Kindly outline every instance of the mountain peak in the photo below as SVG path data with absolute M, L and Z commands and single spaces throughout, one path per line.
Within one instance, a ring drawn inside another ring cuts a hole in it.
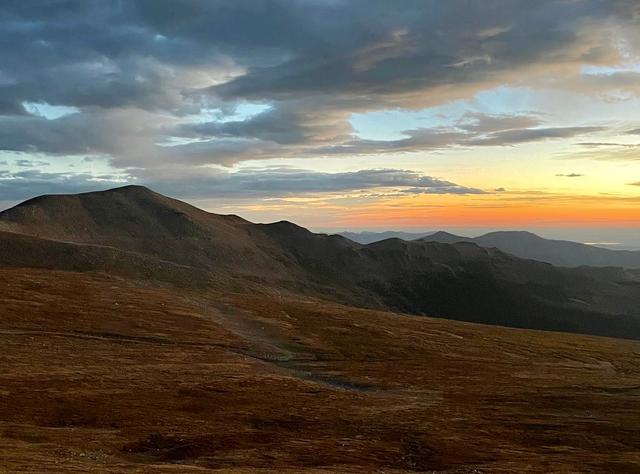
M 437 231 L 425 237 L 448 237 L 461 238 L 458 235 L 450 233 L 446 231 Z
M 536 234 L 528 231 L 514 230 L 507 230 L 503 231 L 496 231 L 485 234 L 478 238 L 490 236 L 518 237 L 522 238 L 539 239 L 544 239 Z
M 433 233 L 419 239 L 419 241 L 428 242 L 453 243 L 463 241 L 468 238 L 460 236 L 444 231 L 438 231 Z
M 12 208 L 0 213 L 0 227 L 11 231 L 48 238 L 84 242 L 103 243 L 105 236 L 116 237 L 123 239 L 138 238 L 154 239 L 169 235 L 190 235 L 192 228 L 188 215 L 204 213 L 184 203 L 172 199 L 139 185 L 128 185 L 117 188 L 77 194 L 43 195 L 21 203 Z
M 130 184 L 122 186 L 99 191 L 94 191 L 72 195 L 70 196 L 78 196 L 80 199 L 85 198 L 106 198 L 110 196 L 123 196 L 134 199 L 139 198 L 156 198 L 169 200 L 170 198 L 145 186 L 136 184 Z
M 109 189 L 104 191 L 99 191 L 97 192 L 110 193 L 116 193 L 114 192 L 123 193 L 140 193 L 159 194 L 145 186 L 136 184 L 129 184 L 122 186 L 118 187 Z

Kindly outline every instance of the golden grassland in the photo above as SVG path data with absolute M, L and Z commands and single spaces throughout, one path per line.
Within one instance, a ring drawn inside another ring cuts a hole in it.
M 640 456 L 640 342 L 546 332 L 520 330 L 357 309 L 302 297 L 187 290 L 93 274 L 17 268 L 0 271 L 0 472 L 332 472 L 639 472 Z

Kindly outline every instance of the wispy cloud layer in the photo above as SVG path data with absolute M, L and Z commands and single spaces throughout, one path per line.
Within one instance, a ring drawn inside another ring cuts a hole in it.
M 186 198 L 199 199 L 209 197 L 244 197 L 269 198 L 324 193 L 349 193 L 380 189 L 381 195 L 439 194 L 488 194 L 483 190 L 461 186 L 455 183 L 408 170 L 390 169 L 371 169 L 354 172 L 324 173 L 292 168 L 256 168 L 233 172 L 214 170 L 185 178 L 181 177 L 175 179 L 167 178 L 146 180 L 141 183 L 160 191 Z M 0 170 L 0 201 L 25 199 L 37 194 L 60 194 L 110 188 L 122 185 L 133 178 L 107 174 L 95 176 L 82 173 L 51 173 L 34 169 L 14 172 Z

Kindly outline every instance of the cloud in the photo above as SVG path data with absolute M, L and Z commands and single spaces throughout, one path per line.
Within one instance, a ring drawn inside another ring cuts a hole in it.
M 368 169 L 350 172 L 327 173 L 288 167 L 244 168 L 234 172 L 215 170 L 203 170 L 196 176 L 190 176 L 185 180 L 181 178 L 175 180 L 168 176 L 157 177 L 141 182 L 161 191 L 180 188 L 184 197 L 197 198 L 223 197 L 240 198 L 258 198 L 308 195 L 313 196 L 335 193 L 348 193 L 379 189 L 382 194 L 404 195 L 417 193 L 444 194 L 485 194 L 483 190 L 462 186 L 452 182 L 410 170 L 394 169 Z
M 457 194 L 484 193 L 481 190 L 460 186 L 452 182 L 424 175 L 415 171 L 392 169 L 373 169 L 350 172 L 332 173 L 325 173 L 283 168 L 269 169 L 261 169 L 241 171 L 231 174 L 224 184 L 226 193 L 236 190 L 236 192 L 249 193 L 306 193 L 343 192 L 379 188 L 403 188 L 400 192 L 412 193 L 421 192 L 440 194 Z
M 638 182 L 629 183 L 629 185 L 636 186 L 640 186 L 640 181 Z
M 615 67 L 637 56 L 640 49 L 640 17 L 637 2 L 601 0 L 528 2 L 413 1 L 404 2 L 401 8 L 382 0 L 223 0 L 212 2 L 188 0 L 133 0 L 119 3 L 99 0 L 32 1 L 4 0 L 0 6 L 0 46 L 0 85 L 0 150 L 48 155 L 97 155 L 109 158 L 114 169 L 148 179 L 177 170 L 184 176 L 196 175 L 203 164 L 231 165 L 245 160 L 375 154 L 439 150 L 454 147 L 508 146 L 546 140 L 571 138 L 604 130 L 593 125 L 549 126 L 537 115 L 468 114 L 451 126 L 408 129 L 400 140 L 374 140 L 358 137 L 350 122 L 352 114 L 393 109 L 419 109 L 472 98 L 479 92 L 502 86 L 557 88 L 587 94 L 639 95 L 637 71 L 622 70 L 604 74 L 584 74 L 583 66 Z M 53 119 L 30 113 L 29 104 L 46 104 L 78 111 Z M 232 117 L 236 106 L 247 103 L 269 105 L 268 109 L 244 120 Z
M 50 164 L 49 162 L 40 160 L 36 160 L 18 159 L 20 160 L 15 160 L 14 164 L 19 167 L 32 167 L 30 168 L 36 167 L 49 166 Z
M 156 145 L 156 139 L 163 129 L 173 126 L 176 120 L 169 117 L 158 117 L 154 114 L 141 110 L 111 109 L 107 110 L 95 109 L 86 109 L 81 113 L 75 113 L 52 119 L 34 115 L 20 116 L 0 116 L 0 146 L 7 151 L 56 155 L 84 155 L 91 154 L 111 157 L 116 167 L 143 166 L 158 161 L 163 149 Z
M 413 108 L 429 106 L 439 101 L 450 100 L 491 84 L 514 81 L 525 72 L 534 77 L 552 73 L 576 71 L 586 62 L 598 64 L 620 58 L 620 53 L 607 36 L 611 31 L 600 21 L 617 14 L 614 8 L 601 2 L 545 2 L 542 8 L 534 4 L 511 2 L 473 3 L 452 1 L 445 4 L 437 2 L 412 2 L 401 10 L 393 9 L 385 2 L 345 2 L 336 7 L 307 12 L 316 15 L 309 33 L 318 34 L 313 37 L 302 37 L 289 58 L 275 64 L 250 68 L 246 73 L 228 82 L 211 88 L 211 92 L 225 98 L 243 97 L 256 99 L 268 96 L 278 100 L 289 100 L 312 96 L 333 96 L 341 100 L 357 99 L 365 107 L 368 97 L 375 97 L 377 102 Z M 619 17 L 617 22 L 632 23 L 632 19 Z M 351 18 L 361 18 L 355 26 Z M 634 35 L 630 28 L 625 34 Z
M 593 96 L 606 101 L 612 102 L 624 100 L 635 97 L 640 97 L 640 72 L 633 70 L 620 70 L 618 71 L 595 74 L 583 74 L 567 77 L 561 77 L 555 80 L 556 86 L 560 88 Z
M 282 145 L 311 145 L 321 143 L 328 143 L 347 139 L 354 132 L 348 121 L 350 115 L 345 111 L 338 111 L 322 108 L 311 102 L 301 100 L 293 103 L 276 104 L 264 111 L 254 116 L 244 120 L 230 121 L 213 121 L 186 125 L 180 128 L 179 133 L 186 137 L 219 138 L 240 137 L 276 143 Z
M 466 113 L 457 124 L 457 128 L 478 134 L 483 134 L 520 129 L 528 129 L 539 126 L 542 123 L 539 117 L 531 115 L 492 115 L 475 112 L 476 113 Z
M 405 193 L 416 194 L 457 194 L 461 195 L 470 194 L 490 194 L 483 190 L 479 189 L 460 186 L 451 186 L 449 187 L 426 187 L 411 188 L 404 191 Z
M 83 155 L 90 154 L 108 156 L 116 167 L 123 169 L 131 167 L 146 169 L 169 167 L 178 162 L 185 166 L 197 166 L 205 164 L 231 165 L 245 160 L 392 153 L 440 150 L 455 147 L 509 146 L 538 141 L 566 138 L 603 131 L 604 127 L 550 127 L 516 128 L 540 123 L 536 116 L 473 114 L 464 116 L 457 122 L 447 127 L 420 128 L 403 132 L 406 138 L 395 140 L 375 140 L 358 138 L 344 113 L 298 107 L 282 110 L 275 106 L 244 120 L 214 121 L 186 124 L 170 116 L 157 117 L 152 113 L 141 110 L 86 110 L 82 113 L 74 113 L 53 119 L 37 116 L 0 116 L 0 140 L 5 150 L 30 153 Z M 165 136 L 164 143 L 158 141 L 161 136 Z
M 554 175 L 557 177 L 561 177 L 574 178 L 581 177 L 585 176 L 583 174 L 573 173 L 570 173 L 566 174 L 558 174 Z
M 440 194 L 486 194 L 483 190 L 462 186 L 452 182 L 410 170 L 392 169 L 372 169 L 350 172 L 326 173 L 294 168 L 250 168 L 232 172 L 204 168 L 186 179 L 182 176 L 176 179 L 164 175 L 144 180 L 132 176 L 110 175 L 92 175 L 81 173 L 47 173 L 37 170 L 28 170 L 16 172 L 0 171 L 0 201 L 25 199 L 36 194 L 75 193 L 120 186 L 129 183 L 144 184 L 160 192 L 170 193 L 180 197 L 197 199 L 219 197 L 244 199 L 249 198 L 265 198 L 306 195 L 315 196 L 334 193 L 347 193 L 371 190 L 382 190 L 380 195 Z
M 468 140 L 466 144 L 470 145 L 493 146 L 504 146 L 552 139 L 569 138 L 585 134 L 589 134 L 606 130 L 602 127 L 594 127 L 583 126 L 579 127 L 566 127 L 536 128 L 520 129 L 496 131 L 480 138 Z
M 576 152 L 572 152 L 568 154 L 562 155 L 562 158 L 569 159 L 586 159 L 600 161 L 610 161 L 631 162 L 640 160 L 640 144 L 603 143 L 599 142 L 587 142 L 577 144 L 582 145 L 584 149 Z
M 610 142 L 578 142 L 577 145 L 589 148 L 606 147 L 630 148 L 632 148 L 639 146 L 635 144 L 630 144 Z
M 554 139 L 569 138 L 585 134 L 590 134 L 606 130 L 602 127 L 593 127 L 583 126 L 575 127 L 517 128 L 525 125 L 535 125 L 539 122 L 536 117 L 519 115 L 512 116 L 499 115 L 475 114 L 471 117 L 466 116 L 460 121 L 449 127 L 425 128 L 405 131 L 406 138 L 395 140 L 380 140 L 352 139 L 339 144 L 311 151 L 318 154 L 370 154 L 406 152 L 444 149 L 456 146 L 463 147 L 510 146 L 526 143 Z
M 0 170 L 0 202 L 13 202 L 30 198 L 37 195 L 48 194 L 62 194 L 84 192 L 106 189 L 126 184 L 116 176 L 111 175 L 97 176 L 81 173 L 74 174 L 56 173 L 47 173 L 37 170 L 25 170 L 17 172 L 11 172 L 4 170 Z

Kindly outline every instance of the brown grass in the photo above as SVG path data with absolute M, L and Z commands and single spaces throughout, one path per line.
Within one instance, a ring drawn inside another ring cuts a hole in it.
M 640 472 L 640 346 L 639 342 L 553 333 L 518 330 L 355 309 L 313 300 L 178 290 L 96 275 L 21 269 L 1 269 L 0 284 L 0 472 L 200 472 L 210 470 L 237 472 L 413 472 Z

